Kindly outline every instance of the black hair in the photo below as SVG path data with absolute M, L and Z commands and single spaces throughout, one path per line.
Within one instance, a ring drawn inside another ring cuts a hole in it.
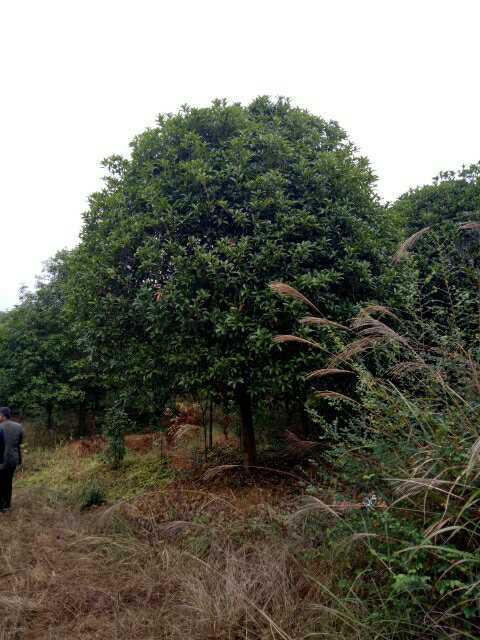
M 0 415 L 2 415 L 8 420 L 12 419 L 11 418 L 11 409 L 8 407 L 0 407 Z

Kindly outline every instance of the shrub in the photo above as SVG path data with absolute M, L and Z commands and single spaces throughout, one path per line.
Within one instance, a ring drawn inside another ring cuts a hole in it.
M 118 468 L 121 464 L 125 456 L 126 451 L 125 442 L 125 434 L 130 423 L 129 419 L 123 407 L 119 403 L 115 403 L 107 412 L 105 418 L 105 423 L 104 432 L 108 440 L 108 445 L 104 455 L 113 468 Z
M 81 510 L 89 508 L 93 506 L 100 506 L 106 502 L 106 494 L 105 490 L 95 479 L 85 484 L 80 493 L 79 500 Z

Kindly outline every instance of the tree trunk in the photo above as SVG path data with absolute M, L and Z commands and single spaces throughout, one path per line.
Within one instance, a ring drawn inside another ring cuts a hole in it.
M 105 391 L 99 388 L 94 388 L 91 394 L 91 421 L 89 430 L 91 435 L 97 435 L 97 419 L 102 408 L 102 400 L 105 396 Z
M 86 404 L 85 400 L 80 403 L 78 410 L 78 415 L 77 436 L 81 438 L 86 435 L 86 421 L 87 415 L 86 408 Z
M 203 430 L 204 442 L 204 457 L 205 463 L 207 463 L 208 445 L 208 436 L 207 413 L 207 409 L 204 403 L 200 402 L 201 414 L 201 421 Z
M 211 449 L 213 446 L 213 401 L 211 397 L 210 399 L 209 412 L 209 448 Z
M 242 441 L 245 466 L 254 466 L 256 463 L 256 446 L 254 430 L 252 408 L 250 395 L 248 390 L 244 385 L 240 385 L 237 389 L 237 401 L 240 411 L 242 430 Z
M 203 405 L 201 405 L 202 409 L 202 423 L 204 435 L 204 453 L 205 463 L 207 463 L 208 443 L 208 429 L 206 417 L 206 410 Z
M 53 403 L 49 402 L 48 402 L 46 406 L 47 418 L 47 427 L 50 432 L 53 428 Z

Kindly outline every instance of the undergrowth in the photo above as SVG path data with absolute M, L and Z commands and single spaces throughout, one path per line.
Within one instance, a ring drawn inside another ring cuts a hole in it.
M 442 638 L 477 638 L 480 634 L 480 428 L 479 416 L 480 368 L 478 348 L 472 328 L 478 320 L 468 315 L 468 325 L 462 326 L 464 318 L 458 312 L 463 300 L 445 279 L 443 292 L 452 301 L 438 318 L 427 305 L 423 312 L 404 310 L 399 314 L 381 305 L 369 305 L 345 327 L 320 317 L 306 317 L 303 322 L 348 334 L 342 348 L 329 359 L 325 366 L 310 373 L 307 378 L 318 382 L 314 396 L 318 403 L 326 403 L 350 415 L 346 429 L 323 420 L 321 409 L 311 408 L 311 415 L 319 423 L 329 447 L 324 456 L 330 463 L 339 495 L 325 501 L 325 491 L 314 491 L 306 505 L 298 511 L 300 517 L 319 519 L 327 530 L 326 545 L 340 550 L 339 559 L 352 552 L 357 556 L 355 572 L 349 578 L 347 594 L 331 598 L 331 614 L 348 621 L 361 639 L 366 625 L 372 637 L 437 639 Z M 349 487 L 370 494 L 365 497 L 363 510 L 349 508 L 342 493 Z M 342 393 L 335 381 L 348 374 L 357 380 L 350 393 Z M 299 298 L 299 292 L 276 284 L 277 291 Z M 352 602 L 363 603 L 362 618 L 353 615 Z M 279 336 L 277 342 L 303 342 L 298 336 Z M 337 586 L 345 582 L 346 575 L 339 571 Z M 307 344 L 321 348 L 321 344 L 311 341 Z
M 112 502 L 122 499 L 130 499 L 146 490 L 168 483 L 174 476 L 173 470 L 159 456 L 157 452 L 140 453 L 128 452 L 120 469 L 114 469 L 105 463 L 101 455 L 81 457 L 73 455 L 67 445 L 52 449 L 32 449 L 25 458 L 25 468 L 18 477 L 17 484 L 19 488 L 42 488 L 47 492 L 51 500 L 63 501 L 70 505 L 83 504 L 85 492 L 94 482 L 104 496 L 104 501 Z
M 35 471 L 21 480 L 23 487 L 17 491 L 15 509 L 0 521 L 3 559 L 8 562 L 9 572 L 0 583 L 0 610 L 2 614 L 2 640 L 17 638 L 139 638 L 180 640 L 214 638 L 223 639 L 290 640 L 327 634 L 338 639 L 356 637 L 344 622 L 326 616 L 322 603 L 334 585 L 334 577 L 339 568 L 328 548 L 319 554 L 314 536 L 293 518 L 297 490 L 289 484 L 243 486 L 234 492 L 228 483 L 202 484 L 194 480 L 160 484 L 136 497 L 82 512 L 70 509 L 64 501 L 49 502 L 39 487 L 47 478 L 65 491 L 64 475 L 68 462 L 75 468 L 67 480 L 71 488 L 74 479 L 90 477 L 99 464 L 98 459 L 76 461 L 67 448 L 52 455 L 48 470 Z M 121 472 L 131 483 L 133 463 Z M 103 487 L 112 487 L 112 479 L 105 475 Z

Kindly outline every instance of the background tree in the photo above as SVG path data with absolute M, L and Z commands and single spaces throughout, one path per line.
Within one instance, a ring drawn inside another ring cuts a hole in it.
M 75 365 L 77 356 L 65 310 L 65 300 L 64 285 L 68 275 L 68 252 L 60 252 L 46 264 L 43 276 L 38 282 L 35 292 L 23 291 L 20 304 L 0 318 L 0 354 L 2 365 L 0 372 L 0 396 L 3 401 L 31 414 L 45 412 L 48 428 L 52 428 L 54 411 L 58 407 L 77 407 L 83 402 L 84 392 L 76 379 Z
M 449 222 L 462 222 L 468 220 L 478 220 L 480 216 L 480 162 L 469 166 L 464 166 L 458 171 L 444 171 L 434 178 L 432 184 L 411 189 L 400 197 L 392 206 L 391 213 L 400 217 L 406 229 L 407 236 L 433 224 Z
M 431 184 L 411 190 L 399 198 L 390 209 L 393 217 L 401 220 L 409 238 L 397 254 L 394 270 L 398 272 L 400 262 L 407 263 L 402 268 L 407 269 L 408 277 L 401 287 L 401 296 L 393 294 L 391 301 L 395 305 L 404 307 L 406 299 L 410 299 L 410 311 L 413 315 L 421 313 L 419 320 L 428 320 L 430 329 L 440 335 L 448 335 L 450 340 L 471 345 L 478 341 L 479 331 L 479 303 L 480 283 L 478 279 L 480 260 L 479 232 L 480 228 L 480 164 L 475 164 L 456 172 L 450 171 L 440 173 Z M 411 294 L 405 292 L 406 284 Z

